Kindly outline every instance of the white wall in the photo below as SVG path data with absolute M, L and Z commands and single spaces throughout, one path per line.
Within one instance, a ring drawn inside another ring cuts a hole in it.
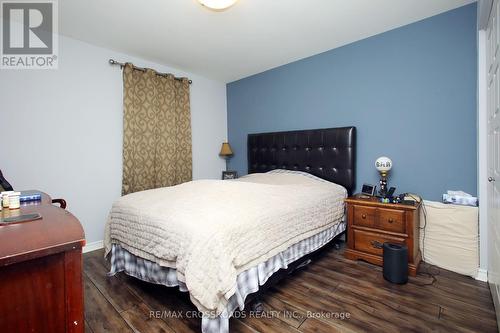
M 68 202 L 68 208 L 83 224 L 88 244 L 102 239 L 105 220 L 114 200 L 120 196 L 122 169 L 122 76 L 119 67 L 108 65 L 108 59 L 113 58 L 120 62 L 129 61 L 141 67 L 145 66 L 192 79 L 191 100 L 193 151 L 193 178 L 218 178 L 225 165 L 218 155 L 221 143 L 227 138 L 226 93 L 226 84 L 139 59 L 61 36 L 59 40 L 59 70 L 0 70 L 0 118 L 1 138 L 0 169 L 16 189 L 38 189 L 57 197 L 64 197 Z

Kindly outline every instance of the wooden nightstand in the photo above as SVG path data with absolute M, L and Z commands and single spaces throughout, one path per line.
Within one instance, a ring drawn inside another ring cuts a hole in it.
M 421 255 L 419 249 L 419 216 L 420 204 L 414 205 L 392 204 L 380 203 L 377 198 L 369 198 L 365 199 L 354 196 L 346 199 L 348 226 L 347 232 L 348 246 L 345 252 L 345 257 L 353 260 L 362 259 L 374 264 L 381 266 L 383 262 L 381 245 L 385 242 L 404 244 L 408 247 L 408 271 L 411 276 L 415 276 L 421 259 Z

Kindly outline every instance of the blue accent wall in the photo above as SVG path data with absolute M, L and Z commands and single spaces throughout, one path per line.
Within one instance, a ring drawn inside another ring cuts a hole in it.
M 389 177 L 389 186 L 397 186 L 397 192 L 415 192 L 430 200 L 438 200 L 447 189 L 461 189 L 476 196 L 477 190 L 477 134 L 476 123 L 477 59 L 476 4 L 471 4 L 433 17 L 243 79 L 227 84 L 229 141 L 235 153 L 230 162 L 230 168 L 242 174 L 247 174 L 247 159 L 246 150 L 247 134 L 273 131 L 352 126 L 357 126 L 357 168 L 356 187 L 359 191 L 363 183 L 377 184 L 378 176 L 373 163 L 376 158 L 384 154 L 393 160 L 393 168 Z

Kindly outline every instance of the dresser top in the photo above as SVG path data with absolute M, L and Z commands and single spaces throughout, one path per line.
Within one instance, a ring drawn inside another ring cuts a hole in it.
M 85 243 L 85 238 L 83 229 L 79 221 L 69 212 L 53 205 L 50 196 L 37 190 L 38 193 L 42 193 L 42 201 L 22 204 L 20 210 L 15 210 L 3 209 L 0 213 L 0 217 L 6 218 L 11 216 L 38 213 L 43 217 L 39 220 L 10 224 L 0 224 L 0 266 L 3 266 L 15 263 L 82 247 Z
M 380 202 L 379 198 L 375 197 L 371 197 L 365 198 L 358 195 L 354 195 L 345 199 L 345 203 L 353 204 L 383 208 L 402 210 L 416 210 L 420 207 L 420 202 L 415 205 L 409 205 L 398 203 L 400 204 L 388 203 L 384 203 Z

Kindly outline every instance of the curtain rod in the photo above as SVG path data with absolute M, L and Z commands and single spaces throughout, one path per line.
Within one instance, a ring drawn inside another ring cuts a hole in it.
M 121 67 L 119 68 L 123 68 L 125 65 L 125 63 L 121 63 L 113 59 L 109 59 L 109 64 L 112 65 L 117 65 Z M 133 68 L 137 70 L 144 71 L 145 71 L 148 69 L 146 68 L 137 67 L 132 64 Z M 158 76 L 159 75 L 162 76 L 168 75 L 170 74 L 156 72 Z M 174 77 L 175 79 L 180 81 L 184 78 Z M 192 80 L 189 79 L 187 83 L 192 84 Z

